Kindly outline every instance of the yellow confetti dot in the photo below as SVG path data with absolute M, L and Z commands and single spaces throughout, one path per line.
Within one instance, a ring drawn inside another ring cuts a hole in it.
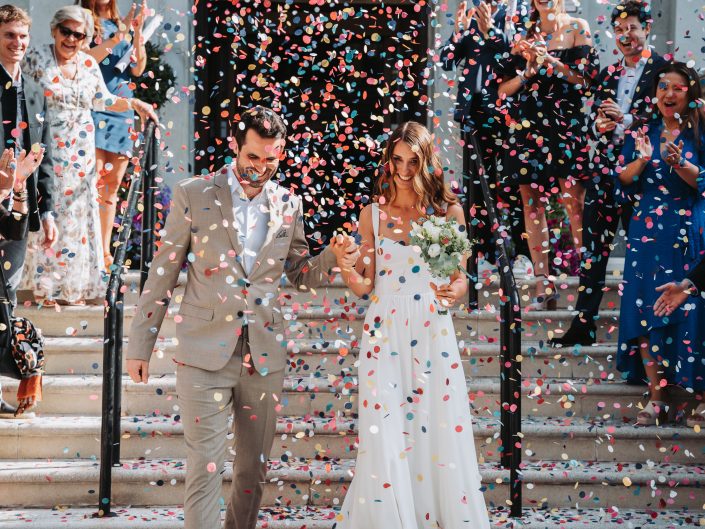
M 624 477 L 622 481 L 623 481 L 624 486 L 629 487 L 632 485 L 632 482 L 630 478 L 628 477 Z
M 213 397 L 216 402 L 220 402 L 223 400 L 223 396 L 222 393 L 218 392 L 217 392 L 215 393 L 214 393 Z

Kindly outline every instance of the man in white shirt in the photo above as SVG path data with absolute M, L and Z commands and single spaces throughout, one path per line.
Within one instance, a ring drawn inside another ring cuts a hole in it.
M 619 61 L 604 68 L 598 76 L 594 107 L 596 112 L 592 129 L 597 145 L 593 161 L 594 165 L 593 178 L 585 183 L 586 193 L 583 221 L 583 244 L 585 248 L 580 274 L 580 291 L 576 305 L 578 313 L 567 332 L 561 337 L 554 338 L 550 344 L 556 346 L 586 345 L 596 342 L 596 322 L 604 288 L 607 263 L 620 219 L 626 231 L 633 207 L 627 199 L 620 203 L 615 202 L 613 182 L 610 172 L 617 165 L 626 130 L 648 118 L 657 72 L 667 62 L 647 45 L 652 20 L 648 4 L 637 0 L 626 0 L 615 7 L 611 18 L 617 47 L 623 56 Z
M 188 455 L 184 505 L 186 529 L 215 529 L 220 527 L 221 488 L 225 462 L 228 418 L 233 415 L 234 454 L 232 486 L 225 521 L 225 529 L 255 529 L 274 434 L 287 359 L 285 348 L 287 328 L 278 299 L 283 272 L 294 286 L 319 287 L 329 282 L 337 264 L 330 246 L 317 256 L 311 257 L 305 235 L 302 199 L 271 180 L 285 155 L 286 125 L 273 110 L 257 106 L 243 113 L 235 126 L 235 142 L 231 144 L 238 158 L 211 175 L 184 180 L 174 187 L 173 204 L 132 324 L 127 354 L 127 370 L 134 382 L 148 382 L 149 363 L 160 328 L 184 262 L 188 263 L 187 279 L 176 321 L 177 392 Z M 353 240 L 339 235 L 332 244 L 341 244 L 347 251 L 346 266 L 353 266 L 359 253 Z

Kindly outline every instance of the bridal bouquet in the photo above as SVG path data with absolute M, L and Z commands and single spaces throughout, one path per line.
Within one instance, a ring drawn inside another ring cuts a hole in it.
M 455 219 L 447 219 L 431 216 L 421 224 L 413 222 L 410 237 L 410 244 L 419 248 L 422 259 L 428 265 L 432 275 L 441 279 L 447 279 L 460 268 L 460 263 L 464 255 L 471 250 L 471 243 L 468 239 L 465 226 L 460 226 Z

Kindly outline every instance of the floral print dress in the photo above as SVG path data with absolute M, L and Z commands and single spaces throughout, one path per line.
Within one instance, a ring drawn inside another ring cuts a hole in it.
M 41 84 L 47 97 L 47 117 L 51 139 L 51 157 L 54 173 L 50 188 L 54 201 L 54 214 L 59 236 L 52 248 L 42 249 L 43 232 L 30 233 L 21 289 L 32 289 L 36 297 L 63 301 L 73 303 L 104 296 L 105 290 L 103 254 L 98 205 L 95 142 L 95 127 L 90 110 L 103 110 L 114 103 L 115 98 L 107 89 L 96 60 L 84 53 L 79 51 L 77 73 L 75 79 L 68 79 L 63 76 L 55 59 L 52 44 L 27 51 L 23 72 Z

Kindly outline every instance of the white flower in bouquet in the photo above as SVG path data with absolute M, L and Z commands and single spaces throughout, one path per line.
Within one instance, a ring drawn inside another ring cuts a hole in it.
M 411 245 L 419 248 L 422 259 L 428 266 L 433 276 L 440 278 L 448 278 L 459 269 L 462 258 L 471 250 L 471 244 L 467 236 L 465 226 L 460 226 L 454 218 L 448 219 L 431 216 L 421 224 L 413 222 L 410 241 Z
M 430 245 L 428 249 L 428 253 L 429 257 L 434 258 L 439 256 L 441 252 L 441 247 L 439 244 L 435 243 Z

